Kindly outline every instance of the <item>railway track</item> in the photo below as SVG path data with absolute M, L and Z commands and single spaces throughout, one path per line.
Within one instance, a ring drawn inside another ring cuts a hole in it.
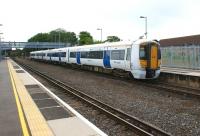
M 125 81 L 131 83 L 138 84 L 143 86 L 147 86 L 149 87 L 158 89 L 164 91 L 162 90 L 166 91 L 182 95 L 189 96 L 197 98 L 200 98 L 200 89 L 196 88 L 193 88 L 184 86 L 176 85 L 169 83 L 167 83 L 155 80 L 140 80 L 134 79 L 131 77 L 124 76 L 118 75 L 114 74 L 116 75 L 108 75 L 103 73 L 99 73 L 94 71 L 90 71 L 96 73 L 97 73 L 103 76 L 105 76 L 109 78 L 118 80 Z M 78 69 L 76 70 L 80 70 L 82 69 Z
M 88 71 L 93 72 L 97 74 L 99 74 L 103 76 L 105 76 L 109 78 L 118 80 L 125 81 L 130 83 L 134 83 L 147 86 L 149 87 L 158 89 L 164 91 L 162 90 L 166 91 L 182 95 L 189 96 L 197 98 L 200 98 L 200 89 L 188 87 L 178 85 L 174 85 L 170 83 L 166 83 L 155 80 L 139 80 L 133 79 L 131 76 L 131 78 L 126 75 L 119 75 L 115 73 L 116 74 L 108 74 L 110 75 L 103 73 L 101 73 L 94 71 L 83 69 L 81 69 L 77 67 L 78 68 L 73 68 L 80 71 L 86 71 L 84 70 Z M 64 66 L 66 65 L 62 65 L 60 66 Z
M 110 117 L 111 118 L 121 124 L 122 124 L 139 135 L 150 136 L 170 136 L 170 134 L 154 126 L 135 117 L 129 115 L 120 110 L 106 104 L 78 90 L 72 87 L 67 85 L 64 83 L 41 72 L 33 68 L 15 60 L 15 61 L 23 67 L 31 71 L 50 82 L 54 85 L 60 88 L 69 93 L 75 97 L 86 103 L 91 106 Z
M 167 83 L 155 80 L 141 80 L 133 79 L 133 78 L 128 76 L 127 74 L 125 75 L 121 75 L 116 73 L 114 74 L 109 74 L 109 75 L 104 73 L 100 73 L 95 71 L 87 70 L 85 69 L 83 70 L 79 68 L 76 68 L 76 70 L 83 71 L 88 71 L 93 72 L 100 75 L 105 76 L 109 78 L 118 80 L 125 81 L 131 83 L 143 85 L 153 88 L 154 88 L 164 91 L 162 90 L 166 91 L 182 95 L 189 96 L 197 98 L 200 98 L 200 89 L 196 88 L 193 88 L 184 86 L 176 85 L 169 83 Z
M 189 96 L 197 98 L 200 98 L 200 89 L 193 88 L 187 87 L 176 85 L 171 84 L 167 83 L 165 83 L 157 81 L 142 81 L 144 82 L 138 81 L 134 81 L 137 82 L 139 84 L 147 86 L 152 88 L 156 88 L 163 91 L 163 90 L 178 94 L 182 95 Z

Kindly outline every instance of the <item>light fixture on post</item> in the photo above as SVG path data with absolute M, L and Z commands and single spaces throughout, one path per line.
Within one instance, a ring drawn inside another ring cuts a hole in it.
M 102 28 L 98 28 L 96 29 L 101 31 L 101 43 L 102 41 Z
M 140 16 L 140 18 L 144 18 L 145 20 L 145 36 L 147 40 L 147 17 L 143 16 Z

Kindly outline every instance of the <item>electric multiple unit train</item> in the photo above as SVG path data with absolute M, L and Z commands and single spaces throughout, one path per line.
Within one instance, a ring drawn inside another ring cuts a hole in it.
M 119 42 L 109 43 L 97 44 L 81 46 L 68 47 L 64 48 L 45 50 L 38 51 L 34 51 L 30 53 L 30 58 L 33 59 L 47 61 L 63 63 L 82 65 L 85 65 L 95 67 L 101 67 L 107 69 L 117 70 L 122 70 L 131 73 L 134 78 L 139 79 L 151 79 L 159 77 L 160 71 L 161 55 L 159 43 L 155 40 L 139 40 L 134 42 Z

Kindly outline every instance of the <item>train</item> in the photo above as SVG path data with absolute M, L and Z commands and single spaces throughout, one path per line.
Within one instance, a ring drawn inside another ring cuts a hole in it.
M 80 46 L 69 47 L 54 49 L 43 50 L 30 52 L 30 59 L 45 61 L 50 62 L 64 63 L 72 65 L 74 64 L 77 65 L 85 66 L 98 67 L 104 69 L 117 70 L 127 72 L 132 75 L 133 78 L 138 79 L 154 79 L 158 77 L 160 73 L 161 57 L 160 45 L 158 41 L 154 40 L 141 39 L 133 42 L 124 42 L 122 41 L 118 42 L 97 44 Z

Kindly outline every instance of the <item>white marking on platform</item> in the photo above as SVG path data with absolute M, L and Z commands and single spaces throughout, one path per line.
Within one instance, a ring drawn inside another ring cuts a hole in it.
M 16 73 L 21 76 L 18 76 L 24 85 L 30 85 L 37 84 L 37 82 L 35 80 L 31 79 L 29 75 L 28 76 L 27 72 L 23 73 Z
M 49 106 L 51 107 L 47 107 L 39 108 L 40 109 L 48 109 L 58 107 L 62 107 L 60 106 Z
M 86 125 L 85 124 L 83 121 L 76 117 L 70 117 L 68 118 L 52 120 L 48 121 L 48 123 L 53 131 L 56 135 L 57 136 L 66 136 L 66 134 L 70 136 L 101 136 L 97 134 L 96 131 L 95 131 L 88 126 Z

